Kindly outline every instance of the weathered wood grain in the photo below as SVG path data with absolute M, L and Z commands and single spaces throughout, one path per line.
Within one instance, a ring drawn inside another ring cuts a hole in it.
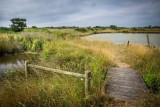
M 117 100 L 132 100 L 138 98 L 138 96 L 142 93 L 146 91 L 148 91 L 148 90 L 141 76 L 138 71 L 135 70 L 131 68 L 127 68 L 113 67 L 115 68 L 111 68 L 108 73 L 108 79 L 106 87 L 106 92 L 108 96 L 113 97 Z

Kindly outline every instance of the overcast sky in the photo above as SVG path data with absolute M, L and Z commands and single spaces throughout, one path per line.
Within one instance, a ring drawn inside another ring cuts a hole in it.
M 0 26 L 4 26 L 8 27 L 10 23 L 11 25 L 10 19 L 18 17 L 19 18 L 26 18 L 27 20 L 27 26 L 33 26 L 33 25 L 41 27 L 48 26 L 105 26 L 114 25 L 127 27 L 140 26 L 146 26 L 150 25 L 155 26 L 160 26 L 160 0 L 0 0 Z

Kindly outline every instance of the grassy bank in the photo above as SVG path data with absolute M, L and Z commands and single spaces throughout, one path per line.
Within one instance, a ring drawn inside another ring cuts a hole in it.
M 65 70 L 72 72 L 84 73 L 86 69 L 85 66 L 92 72 L 91 93 L 91 97 L 84 97 L 84 82 L 80 79 L 61 75 L 57 75 L 50 72 L 45 72 L 43 71 L 30 69 L 29 76 L 26 81 L 24 77 L 24 69 L 13 70 L 9 70 L 4 73 L 0 83 L 1 84 L 0 91 L 1 89 L 0 96 L 0 103 L 1 107 L 11 106 L 15 107 L 20 106 L 25 106 L 29 107 L 34 106 L 69 106 L 67 107 L 74 106 L 78 106 L 80 107 L 86 105 L 91 106 L 101 106 L 105 105 L 106 99 L 104 92 L 105 80 L 105 76 L 109 68 L 112 64 L 109 58 L 100 53 L 97 53 L 89 49 L 85 49 L 75 46 L 71 45 L 69 40 L 57 39 L 44 39 L 35 37 L 27 36 L 12 35 L 12 36 L 8 35 L 4 35 L 4 38 L 0 40 L 6 41 L 2 43 L 8 43 L 7 47 L 5 49 L 13 45 L 7 42 L 9 41 L 10 37 L 13 37 L 13 41 L 16 45 L 21 47 L 24 51 L 32 51 L 40 53 L 40 58 L 32 62 L 44 66 Z
M 160 67 L 159 69 L 160 61 L 159 57 L 160 53 L 160 49 L 138 45 L 130 45 L 128 48 L 124 45 L 115 45 L 111 43 L 105 42 L 100 42 L 88 40 L 80 39 L 79 37 L 90 34 L 95 33 L 100 30 L 96 31 L 92 29 L 87 30 L 81 29 L 43 29 L 26 29 L 20 33 L 0 33 L 0 55 L 20 53 L 24 51 L 29 52 L 29 51 L 39 53 L 40 57 L 31 62 L 40 65 L 60 69 L 72 72 L 83 73 L 87 69 L 92 71 L 91 96 L 86 98 L 84 95 L 84 84 L 83 80 L 62 75 L 58 75 L 50 72 L 46 72 L 38 70 L 32 69 L 29 70 L 29 76 L 27 80 L 24 77 L 24 70 L 22 69 L 9 70 L 3 74 L 3 78 L 1 78 L 0 83 L 0 106 L 2 107 L 11 106 L 15 107 L 20 106 L 25 106 L 29 107 L 36 106 L 40 107 L 41 106 L 68 106 L 66 107 L 75 106 L 79 106 L 77 107 L 85 106 L 85 104 L 89 106 L 107 106 L 111 103 L 116 103 L 113 99 L 105 97 L 105 76 L 109 68 L 113 66 L 116 66 L 117 62 L 125 62 L 130 64 L 134 68 L 139 70 L 144 80 L 151 91 L 151 94 L 145 95 L 139 100 L 138 105 L 143 106 L 155 106 L 159 104 L 160 96 Z
M 7 34 L 3 33 L 1 34 L 0 35 L 0 55 L 2 56 L 6 54 L 14 54 L 19 53 L 25 51 L 38 51 L 42 50 L 42 45 L 44 42 L 43 38 L 39 38 L 35 36 L 34 37 L 21 35 L 17 34 L 16 35 L 14 34 Z

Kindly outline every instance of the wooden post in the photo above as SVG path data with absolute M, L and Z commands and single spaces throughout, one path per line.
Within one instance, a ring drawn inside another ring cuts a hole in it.
M 90 87 L 91 83 L 90 84 L 91 80 L 90 82 L 91 78 L 91 72 L 89 71 L 85 71 L 85 96 L 87 97 L 88 96 L 90 92 L 88 91 L 90 91 Z
M 150 43 L 148 34 L 146 35 L 147 39 L 148 46 L 150 46 Z
M 27 79 L 27 74 L 28 70 L 27 63 L 28 65 L 29 61 L 28 59 L 26 62 L 25 60 L 25 76 Z
M 127 43 L 127 48 L 129 45 L 129 40 Z

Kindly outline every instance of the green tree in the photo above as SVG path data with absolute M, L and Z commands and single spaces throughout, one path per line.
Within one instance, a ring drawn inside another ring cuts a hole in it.
M 14 19 L 9 20 L 13 23 L 10 25 L 12 30 L 16 32 L 22 31 L 25 27 L 27 27 L 26 23 L 26 19 L 24 18 L 12 18 Z
M 115 25 L 110 25 L 110 28 L 112 29 L 116 29 L 119 28 Z
M 37 29 L 37 27 L 36 26 L 32 26 L 33 29 Z

